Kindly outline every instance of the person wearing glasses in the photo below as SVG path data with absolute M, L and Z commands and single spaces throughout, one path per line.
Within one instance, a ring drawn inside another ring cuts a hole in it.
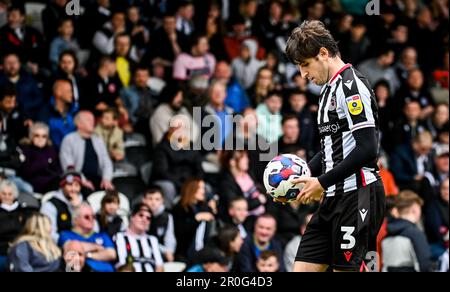
M 30 127 L 29 133 L 29 137 L 21 146 L 22 151 L 25 159 L 20 169 L 21 177 L 32 185 L 35 192 L 43 194 L 58 189 L 59 179 L 62 173 L 59 161 L 58 153 L 52 144 L 49 138 L 49 128 L 45 123 L 37 122 Z
M 126 231 L 117 233 L 114 238 L 117 250 L 118 259 L 116 267 L 121 267 L 127 264 L 132 264 L 136 272 L 163 272 L 163 261 L 158 240 L 155 236 L 146 234 L 149 229 L 151 221 L 151 209 L 146 204 L 142 203 L 134 207 L 131 214 L 129 227 Z
M 73 227 L 71 231 L 63 231 L 60 236 L 58 243 L 58 245 L 62 247 L 69 241 L 76 241 L 80 242 L 85 252 L 86 259 L 86 263 L 94 272 L 114 272 L 114 268 L 112 264 L 116 258 L 116 253 L 113 242 L 106 233 L 98 233 L 94 232 L 95 220 L 95 216 L 91 206 L 86 203 L 81 203 L 79 207 L 75 209 L 73 216 Z

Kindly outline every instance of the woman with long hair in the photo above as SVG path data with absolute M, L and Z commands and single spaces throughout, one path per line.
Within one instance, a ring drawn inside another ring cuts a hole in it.
M 263 102 L 270 92 L 275 89 L 275 84 L 273 80 L 273 71 L 267 67 L 263 67 L 258 71 L 254 86 L 248 89 L 247 95 L 249 96 L 252 103 L 255 108 L 258 105 Z
M 49 218 L 44 215 L 35 212 L 27 221 L 24 229 L 22 233 L 13 243 L 9 253 L 10 270 L 13 272 L 53 272 L 58 270 L 60 266 L 61 252 L 57 245 L 54 242 L 51 236 L 51 224 Z
M 175 227 L 175 236 L 177 239 L 176 258 L 181 261 L 185 261 L 192 257 L 195 251 L 202 249 L 208 237 L 208 230 L 211 224 L 215 219 L 216 205 L 214 200 L 208 200 L 206 194 L 205 183 L 202 179 L 191 178 L 185 182 L 181 190 L 181 198 L 177 205 L 174 207 L 173 212 Z
M 123 221 L 121 217 L 117 213 L 120 203 L 119 193 L 115 190 L 105 190 L 105 195 L 102 199 L 101 203 L 101 207 L 96 216 L 97 221 L 99 228 L 99 232 L 103 232 L 107 234 L 112 238 L 117 233 L 125 230 L 127 226 L 125 226 Z

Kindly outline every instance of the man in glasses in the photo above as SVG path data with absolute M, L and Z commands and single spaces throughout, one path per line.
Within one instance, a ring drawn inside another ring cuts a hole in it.
M 132 211 L 130 219 L 130 223 L 127 231 L 118 233 L 115 237 L 115 241 L 117 249 L 118 259 L 117 267 L 119 267 L 132 262 L 136 272 L 163 272 L 163 261 L 159 245 L 157 238 L 146 233 L 149 229 L 151 218 L 151 209 L 146 205 L 142 203 L 135 206 Z
M 82 203 L 75 211 L 73 215 L 73 229 L 70 231 L 64 231 L 62 232 L 58 242 L 59 246 L 64 246 L 65 243 L 69 241 L 76 241 L 81 243 L 86 257 L 86 263 L 94 272 L 114 272 L 114 266 L 110 263 L 116 260 L 116 254 L 114 244 L 107 234 L 94 232 L 95 220 L 94 213 L 91 206 L 86 203 Z

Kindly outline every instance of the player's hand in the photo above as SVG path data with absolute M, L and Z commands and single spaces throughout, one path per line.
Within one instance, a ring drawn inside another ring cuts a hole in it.
M 308 204 L 315 201 L 320 201 L 325 190 L 324 189 L 321 185 L 317 178 L 313 177 L 303 177 L 296 179 L 292 180 L 293 185 L 294 184 L 298 184 L 302 183 L 305 184 L 302 190 L 298 196 L 297 197 L 297 201 L 302 204 Z

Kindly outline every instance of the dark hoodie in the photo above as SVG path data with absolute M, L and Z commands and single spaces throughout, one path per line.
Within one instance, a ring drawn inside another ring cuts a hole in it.
M 425 235 L 416 225 L 409 221 L 402 219 L 396 218 L 398 219 L 390 219 L 387 226 L 388 236 L 403 236 L 410 239 L 415 251 L 417 259 L 419 263 L 421 272 L 431 272 L 431 254 L 427 239 Z

